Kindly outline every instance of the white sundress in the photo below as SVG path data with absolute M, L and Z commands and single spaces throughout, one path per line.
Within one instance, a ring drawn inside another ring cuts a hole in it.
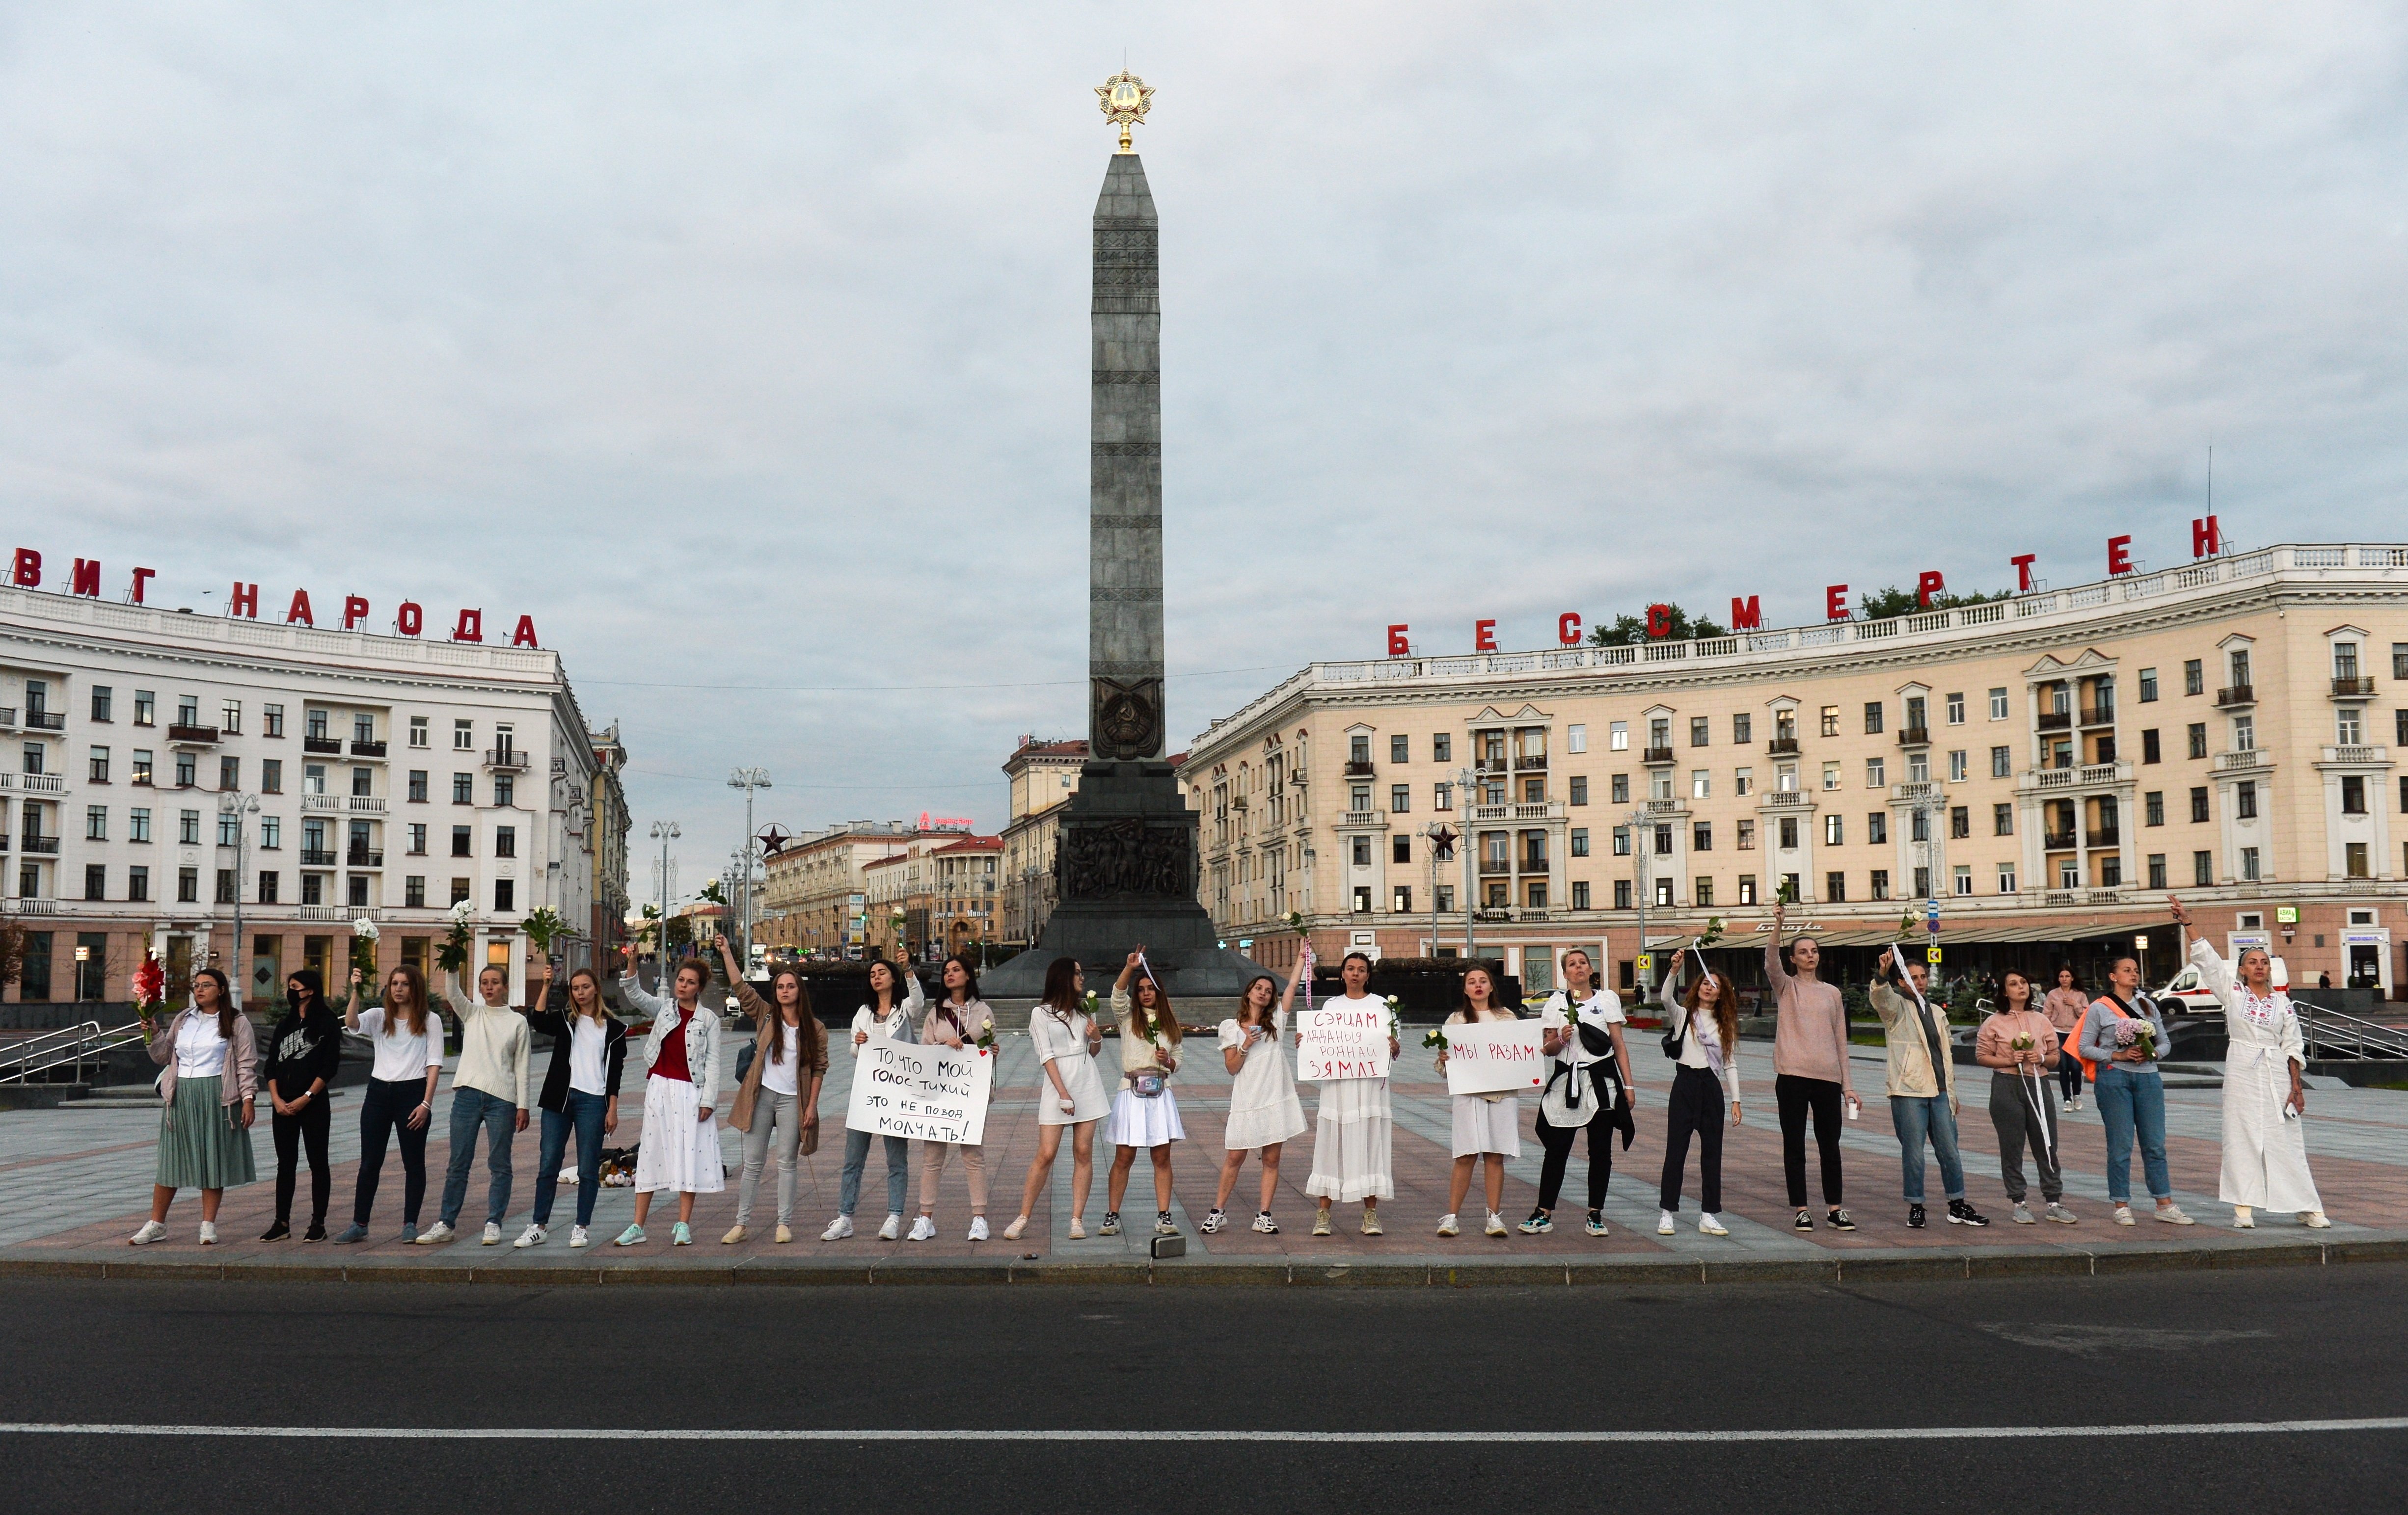
M 1521 1155 L 1519 1137 L 1519 1104 L 1517 1095 L 1491 1093 L 1452 1094 L 1452 1155 L 1456 1158 L 1492 1153 L 1516 1159 Z M 1450 1016 L 1449 1024 L 1463 1024 Z
M 1040 1125 L 1071 1125 L 1102 1119 L 1111 1111 L 1111 1102 L 1086 1039 L 1093 1021 L 1082 1012 L 1072 1012 L 1066 1022 L 1040 1003 L 1030 1014 L 1029 1033 L 1039 1063 L 1037 1096 Z M 1074 1104 L 1074 1111 L 1065 1113 L 1060 1108 L 1060 1097 L 1043 1065 L 1053 1061 Z
M 1248 1050 L 1232 1082 L 1224 1144 L 1227 1151 L 1255 1151 L 1299 1136 L 1308 1127 L 1296 1089 L 1294 1072 L 1285 1049 L 1286 1013 L 1274 1009 L 1268 1036 Z M 1226 1051 L 1242 1046 L 1245 1038 L 1240 1022 L 1234 1018 L 1221 1022 L 1219 1046 Z

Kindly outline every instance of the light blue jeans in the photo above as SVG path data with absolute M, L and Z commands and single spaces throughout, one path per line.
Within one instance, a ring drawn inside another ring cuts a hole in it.
M 855 1214 L 872 1137 L 870 1133 L 848 1128 L 846 1152 L 839 1181 L 839 1212 L 849 1219 Z M 909 1181 L 910 1154 L 908 1138 L 888 1136 L 882 1138 L 885 1151 L 888 1214 L 904 1213 Z
M 1927 1136 L 1937 1156 L 1946 1199 L 1953 1202 L 1963 1199 L 1966 1190 L 1958 1151 L 1955 1116 L 1945 1096 L 1890 1096 L 1894 1128 L 1900 1142 L 1905 1200 L 1915 1205 L 1925 1202 L 1925 1144 Z
M 471 1088 L 455 1088 L 450 1113 L 450 1154 L 439 1216 L 443 1224 L 454 1226 L 464 1206 L 480 1122 L 486 1127 L 489 1176 L 487 1223 L 499 1224 L 507 1213 L 513 1178 L 511 1147 L 518 1110 L 512 1100 Z
M 2100 1065 L 2095 1079 L 2093 1096 L 2104 1125 L 2107 1184 L 2112 1201 L 2120 1206 L 2130 1203 L 2130 1153 L 2136 1133 L 2142 1149 L 2145 1182 L 2153 1198 L 2169 1200 L 2172 1193 L 2167 1156 L 2164 1093 L 2161 1076 L 2154 1065 L 2140 1072 L 2122 1065 Z

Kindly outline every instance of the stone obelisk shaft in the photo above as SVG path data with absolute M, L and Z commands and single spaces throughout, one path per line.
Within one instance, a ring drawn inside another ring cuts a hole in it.
M 1156 214 L 1139 155 L 1124 152 L 1111 157 L 1093 220 L 1090 633 L 1090 739 L 1093 757 L 1113 761 L 1159 760 L 1165 753 L 1159 336 L 1160 328 Z

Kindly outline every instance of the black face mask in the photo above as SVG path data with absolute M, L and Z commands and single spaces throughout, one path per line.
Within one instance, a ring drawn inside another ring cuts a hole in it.
M 287 995 L 288 1008 L 294 1013 L 299 1014 L 308 1005 L 308 996 L 303 991 L 288 989 Z

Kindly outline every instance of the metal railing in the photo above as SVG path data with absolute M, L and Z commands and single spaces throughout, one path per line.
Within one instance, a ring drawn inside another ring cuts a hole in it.
M 2300 1014 L 2302 1037 L 2311 1058 L 2324 1057 L 2347 1060 L 2376 1059 L 2408 1059 L 2408 1032 L 2294 998 L 2292 1003 Z
M 38 1076 L 71 1065 L 77 1069 L 74 1081 L 82 1082 L 82 1065 L 119 1048 L 146 1040 L 139 1022 L 105 1031 L 96 1021 L 87 1021 L 79 1025 L 43 1034 L 14 1044 L 0 1058 L 0 1084 L 31 1082 Z

